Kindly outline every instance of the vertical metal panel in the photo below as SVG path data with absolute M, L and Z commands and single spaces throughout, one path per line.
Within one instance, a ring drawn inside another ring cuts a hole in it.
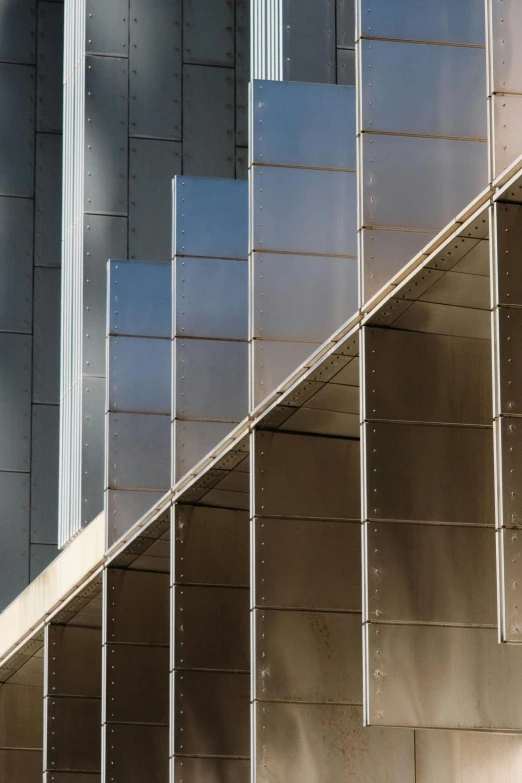
M 38 6 L 37 80 L 36 127 L 38 131 L 61 133 L 63 122 L 63 94 L 64 8 L 62 4 L 54 2 L 45 2 L 39 1 Z
M 28 199 L 20 199 L 0 197 L 0 331 L 9 331 L 30 333 L 32 320 L 32 267 L 33 223 L 33 203 Z
M 283 45 L 282 26 L 283 0 L 252 0 L 252 33 L 251 37 L 252 43 L 252 78 L 279 80 L 283 79 Z
M 220 783 L 224 780 L 228 783 L 250 783 L 250 762 L 246 760 L 235 759 L 197 758 L 187 758 L 181 757 L 174 760 L 174 780 L 186 783 Z
M 101 705 L 98 699 L 55 697 L 49 697 L 47 711 L 47 720 L 51 722 L 55 738 L 47 747 L 46 764 L 48 770 L 58 769 L 64 771 L 74 770 L 79 767 L 83 771 L 99 772 L 100 766 L 101 744 L 100 726 L 101 722 Z
M 103 509 L 104 469 L 104 444 L 105 378 L 87 377 L 81 380 L 82 395 L 81 400 L 81 512 L 82 527 L 91 522 Z
M 234 4 L 226 0 L 183 0 L 183 44 L 184 62 L 212 65 L 234 66 Z
M 234 177 L 235 159 L 234 139 L 235 133 L 234 108 L 234 71 L 217 67 L 194 65 L 185 65 L 183 69 L 183 169 L 186 174 L 216 177 Z
M 2 423 L 0 430 L 0 470 L 29 471 L 30 467 L 31 396 L 31 337 L 25 335 L 0 333 L 0 365 L 2 369 L 2 383 L 0 387 L 0 419 Z
M 235 93 L 236 125 L 235 142 L 237 146 L 248 146 L 248 86 L 250 79 L 251 68 L 250 45 L 250 19 L 251 15 L 250 0 L 235 0 Z
M 88 56 L 86 59 L 85 136 L 84 172 L 85 178 L 84 208 L 86 212 L 122 215 L 127 214 L 128 202 L 128 65 L 126 58 Z
M 62 177 L 62 135 L 38 133 L 36 139 L 35 211 L 35 231 L 34 254 L 35 266 L 59 267 L 61 263 Z M 48 4 L 60 7 L 57 3 L 52 2 Z
M 283 80 L 288 81 L 335 83 L 335 0 L 322 0 L 304 5 L 302 0 L 284 0 L 282 16 Z
M 109 548 L 162 497 L 164 492 L 126 490 L 120 491 L 109 490 L 106 495 L 105 505 L 107 516 L 107 543 Z
M 0 608 L 5 608 L 26 586 L 29 580 L 30 498 L 30 483 L 28 474 L 5 472 L 0 472 L 0 491 L 2 499 L 2 507 L 0 515 L 0 561 L 2 565 L 0 569 Z
M 139 337 L 135 338 L 119 336 L 108 338 L 108 373 L 109 407 L 111 411 L 125 411 L 137 413 L 171 414 L 171 344 L 169 340 Z
M 404 0 L 399 10 L 386 0 L 372 0 L 361 6 L 360 27 L 361 34 L 368 37 L 396 38 L 406 40 L 414 40 L 484 45 L 485 41 L 485 19 L 483 3 L 479 0 L 462 0 L 457 6 L 450 0 L 441 0 L 435 4 L 428 0 Z
M 356 0 L 337 0 L 336 7 L 336 28 L 337 40 L 336 42 L 338 47 L 349 48 L 353 49 L 355 45 L 355 10 Z
M 172 180 L 175 175 L 181 173 L 181 143 L 143 139 L 131 139 L 130 144 L 129 167 L 129 254 L 131 259 L 166 261 L 170 259 L 172 224 Z
M 171 265 L 160 263 L 153 264 L 127 261 L 111 261 L 108 268 L 109 280 L 109 333 L 115 335 L 124 335 L 165 338 L 170 338 L 172 330 L 172 306 Z
M 30 687 L 22 685 L 2 684 L 0 688 L 0 746 L 7 748 L 41 749 L 43 732 L 42 731 L 43 704 L 41 687 Z
M 130 0 L 130 128 L 131 136 L 145 136 L 166 139 L 181 140 L 182 78 L 182 34 L 181 25 L 182 3 L 168 0 Z
M 114 413 L 107 416 L 107 433 L 108 487 L 116 489 L 168 489 L 170 482 L 170 416 L 150 414 Z
M 493 138 L 491 143 L 493 159 L 493 178 L 498 177 L 522 152 L 522 145 L 517 130 L 519 126 L 522 113 L 522 95 L 505 95 L 492 95 L 491 101 L 493 124 Z M 518 88 L 522 93 L 522 82 Z
M 236 179 L 241 179 L 246 180 L 248 177 L 248 149 L 244 147 L 236 147 L 236 160 L 235 173 Z
M 4 62 L 34 64 L 35 56 L 35 45 L 36 25 L 35 0 L 4 0 L 2 7 L 2 23 L 0 33 L 0 60 Z
M 496 203 L 493 212 L 496 228 L 496 235 L 493 250 L 494 257 L 493 282 L 496 300 L 495 304 L 508 306 L 522 304 L 522 281 L 517 262 L 516 255 L 522 236 L 521 226 L 522 210 L 522 205 Z M 507 337 L 518 335 L 519 329 L 516 309 L 508 312 L 499 312 L 500 326 L 504 326 L 508 330 L 501 345 L 501 352 L 502 358 L 516 358 L 505 354 L 509 349 Z M 504 412 L 508 411 L 506 399 L 500 409 Z M 510 333 L 510 329 L 517 330 Z
M 235 423 L 224 422 L 186 421 L 178 420 L 173 423 L 172 437 L 173 447 L 173 479 L 174 483 L 180 479 L 202 459 L 208 454 L 210 450 L 223 440 L 234 427 Z
M 32 414 L 31 480 L 31 542 L 42 544 L 56 544 L 57 540 L 58 505 L 58 464 L 59 442 L 59 407 L 55 405 L 33 405 Z
M 356 85 L 356 64 L 355 51 L 350 49 L 337 49 L 337 84 L 342 85 Z
M 490 41 L 492 72 L 492 92 L 509 93 L 520 93 L 522 89 L 521 69 L 522 65 L 521 55 L 516 32 L 522 26 L 522 15 L 520 5 L 514 0 L 492 0 L 491 5 L 491 43 Z
M 40 750 L 28 750 L 24 751 L 16 750 L 0 749 L 0 778 L 11 783 L 40 783 L 42 779 L 42 755 Z M 59 783 L 68 783 L 60 778 Z
M 115 56 L 128 57 L 128 36 L 129 0 L 116 0 L 108 5 L 104 0 L 86 0 L 85 11 L 85 49 L 87 53 L 109 54 Z
M 409 231 L 375 231 L 363 228 L 361 233 L 364 262 L 363 278 L 361 282 L 362 289 L 362 302 L 366 302 L 382 287 L 432 239 L 432 234 Z
M 58 268 L 35 268 L 34 275 L 33 374 L 33 402 L 51 404 L 59 402 L 60 352 L 60 313 L 61 291 L 61 274 Z
M 34 153 L 35 131 L 34 109 L 35 103 L 35 71 L 33 67 L 0 63 L 0 106 L 9 107 L 9 111 L 3 111 L 0 120 L 0 148 L 10 151 L 3 156 L 0 171 L 0 194 L 6 195 L 32 197 L 34 193 Z
M 109 724 L 118 723 L 167 724 L 169 711 L 168 679 L 169 675 L 169 647 L 151 646 L 144 644 L 107 645 L 106 654 L 106 665 L 111 673 L 106 679 L 106 688 L 105 721 Z M 146 688 L 142 678 L 147 671 Z
M 264 341 L 257 339 L 252 341 L 251 346 L 252 378 L 252 403 L 254 407 L 264 399 L 298 367 L 317 349 L 319 343 Z
M 58 555 L 59 551 L 57 545 L 51 544 L 30 544 L 30 580 L 31 582 L 45 570 Z
M 101 629 L 50 624 L 48 628 L 47 650 L 48 660 L 47 683 L 46 696 L 83 696 L 95 698 L 101 698 L 102 677 L 101 662 Z M 52 663 L 53 659 L 57 662 L 53 667 Z
M 106 598 L 111 595 L 113 599 L 108 605 L 106 623 L 105 642 L 116 644 L 138 644 L 167 646 L 169 642 L 169 576 L 165 574 L 115 569 L 109 569 L 106 573 Z M 151 606 L 155 606 L 155 612 L 150 611 Z
M 146 780 L 150 783 L 164 783 L 168 778 L 168 726 L 140 725 L 111 725 L 106 750 L 106 767 L 110 772 L 113 783 L 141 783 Z

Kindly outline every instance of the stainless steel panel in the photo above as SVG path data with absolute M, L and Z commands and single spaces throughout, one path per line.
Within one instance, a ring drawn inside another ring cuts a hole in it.
M 200 502 L 203 505 L 207 505 L 213 507 L 222 507 L 231 509 L 248 511 L 250 502 L 249 494 L 236 491 L 230 491 L 214 488 L 204 495 Z
M 3 155 L 0 170 L 0 194 L 4 195 L 34 197 L 34 153 L 35 131 L 34 109 L 35 95 L 35 68 L 26 66 L 0 63 L 0 105 L 9 109 L 3 112 L 0 121 L 0 147 L 8 153 Z
M 336 383 L 332 381 L 318 389 L 303 405 L 303 409 L 311 409 L 327 411 L 358 414 L 360 409 L 359 398 L 359 390 L 358 386 L 348 386 Z
M 131 135 L 146 136 L 157 138 L 181 140 L 182 57 L 181 2 L 172 3 L 165 0 L 130 0 L 130 91 L 131 99 L 129 109 Z
M 235 423 L 227 422 L 183 421 L 178 420 L 173 423 L 173 433 L 172 438 L 174 453 L 173 461 L 174 481 L 178 481 L 227 436 L 234 427 Z
M 234 139 L 235 131 L 234 104 L 234 70 L 220 67 L 193 65 L 183 65 L 183 170 L 189 175 L 202 175 L 214 177 L 234 177 L 235 165 L 234 161 L 235 153 Z
M 206 587 L 182 585 L 174 588 L 173 594 L 174 608 L 174 666 L 179 669 L 210 669 L 248 672 L 250 663 L 250 628 L 249 589 L 219 586 Z
M 2 506 L 0 514 L 0 561 L 2 565 L 0 572 L 0 608 L 5 608 L 29 583 L 30 489 L 29 475 L 22 473 L 0 472 L 0 496 L 2 500 Z M 0 688 L 0 701 L 3 694 Z
M 426 265 L 431 268 L 447 269 L 464 274 L 475 275 L 486 277 L 490 277 L 489 239 L 466 238 L 462 236 L 455 240 L 449 241 L 443 249 L 434 255 Z
M 516 684 L 522 653 L 522 648 L 515 645 L 498 645 L 497 628 L 483 628 L 372 624 L 367 626 L 367 649 L 368 695 L 367 718 L 370 725 L 413 726 L 417 728 L 476 729 L 507 731 L 512 730 L 519 731 L 522 724 L 522 709 Z
M 501 630 L 501 641 L 506 642 L 520 643 L 522 632 L 522 619 L 520 605 L 521 584 L 520 577 L 520 565 L 522 533 L 519 529 L 512 528 L 497 531 L 497 545 L 499 568 L 498 578 L 499 606 L 499 622 Z
M 122 57 L 128 57 L 129 0 L 116 0 L 110 4 L 105 3 L 104 0 L 86 0 L 85 7 L 86 11 L 85 32 L 85 49 L 89 53 L 107 54 Z
M 174 725 L 174 753 L 184 755 L 248 757 L 250 744 L 249 697 L 249 675 L 227 672 L 179 671 L 174 674 L 174 690 L 178 711 Z
M 249 516 L 246 512 L 224 509 L 182 505 L 176 505 L 175 527 L 176 533 L 174 549 L 175 567 L 174 576 L 176 583 L 248 586 L 250 581 L 249 568 Z
M 128 411 L 142 413 L 171 414 L 171 341 L 157 338 L 129 337 L 118 336 L 108 338 L 109 407 L 110 411 Z
M 45 695 L 52 697 L 59 696 L 80 696 L 96 698 L 101 698 L 102 679 L 102 660 L 101 633 L 100 629 L 66 626 L 52 624 L 48 625 L 47 651 L 48 660 L 47 675 L 47 690 Z
M 419 300 L 423 301 L 489 310 L 490 304 L 490 291 L 489 280 L 486 276 L 465 274 L 450 270 L 437 280 L 423 293 L 419 296 Z M 405 298 L 409 298 L 407 292 Z
M 31 400 L 31 336 L 15 334 L 0 333 L 0 365 L 2 369 L 2 382 L 0 386 L 0 419 L 2 423 L 0 430 L 0 470 L 29 471 L 30 467 Z
M 101 783 L 101 779 L 100 775 L 96 773 L 60 772 L 53 772 L 47 775 L 47 781 L 54 783 Z M 40 769 L 39 777 L 35 783 L 40 783 L 41 777 L 41 771 Z M 21 783 L 27 783 L 25 778 Z
M 173 413 L 176 418 L 189 419 L 204 419 L 238 422 L 248 413 L 248 343 L 229 340 L 203 340 L 175 338 L 173 359 L 175 380 Z
M 168 771 L 169 761 L 168 750 L 169 746 L 168 727 L 164 726 L 130 725 L 112 725 L 107 727 L 106 753 L 105 766 L 110 771 L 111 783 L 141 783 L 145 780 L 149 783 L 164 783 L 168 778 Z
M 35 46 L 36 24 L 35 5 L 34 0 L 5 0 L 2 5 L 2 22 L 0 36 L 0 60 L 5 62 L 20 63 L 35 63 Z
M 493 92 L 510 93 L 520 93 L 522 88 L 521 71 L 522 65 L 521 54 L 516 32 L 522 26 L 522 10 L 516 0 L 495 0 L 491 5 L 490 11 L 491 17 L 491 39 L 492 87 Z
M 182 257 L 175 259 L 174 324 L 174 334 L 183 337 L 210 337 L 214 338 L 248 340 L 248 265 L 243 261 L 226 259 Z
M 107 420 L 108 454 L 108 486 L 113 489 L 167 489 L 170 485 L 170 415 L 120 413 L 110 413 Z
M 459 337 L 474 338 L 489 340 L 491 335 L 490 316 L 489 311 L 473 309 L 468 307 L 429 303 L 419 301 L 414 303 L 394 320 L 394 327 L 402 329 Z
M 522 422 L 517 418 L 506 418 L 502 417 L 495 423 L 496 431 L 496 449 L 497 469 L 499 473 L 497 477 L 498 484 L 497 491 L 499 504 L 498 511 L 497 526 L 513 527 L 522 526 L 522 512 L 520 506 L 520 498 L 519 494 L 522 451 Z
M 520 346 L 522 342 L 522 310 L 515 308 L 499 308 L 498 313 L 498 348 L 500 357 L 499 376 L 498 382 L 500 391 L 498 403 L 501 413 L 512 414 L 519 414 L 522 410 L 522 395 L 520 387 L 520 381 L 522 377 L 522 371 L 520 361 Z
M 211 258 L 246 259 L 249 251 L 248 242 L 248 183 L 212 178 L 176 177 L 174 181 L 174 210 L 173 255 L 206 257 Z
M 281 430 L 322 435 L 330 435 L 340 437 L 359 438 L 360 424 L 360 418 L 358 413 L 347 413 L 301 407 L 280 426 Z
M 235 173 L 236 179 L 245 180 L 248 178 L 248 149 L 244 147 L 236 147 L 235 169 Z
M 487 341 L 390 329 L 367 328 L 365 332 L 366 414 L 367 419 L 383 419 L 447 423 L 490 424 L 492 404 L 491 393 L 491 347 Z
M 126 490 L 120 491 L 109 490 L 106 495 L 107 528 L 108 546 L 110 546 L 122 536 L 136 522 L 164 495 L 163 490 L 158 492 Z
M 367 514 L 369 518 L 466 523 L 489 525 L 494 521 L 493 439 L 491 429 L 479 428 L 374 422 L 366 424 Z
M 360 8 L 360 34 L 366 37 L 378 37 L 440 42 L 485 45 L 485 22 L 484 9 L 481 0 L 462 0 L 457 5 L 450 0 L 440 0 L 435 4 L 428 0 L 404 0 L 398 10 L 385 0 L 372 0 Z
M 254 605 L 261 608 L 270 607 L 292 609 L 316 609 L 361 612 L 361 578 L 360 561 L 361 539 L 359 523 L 344 523 L 321 521 L 261 518 L 255 519 L 255 581 L 253 596 Z
M 507 167 L 513 163 L 522 152 L 522 146 L 517 128 L 519 128 L 522 111 L 522 95 L 492 95 L 491 101 L 493 128 L 492 148 L 493 160 L 493 177 L 498 177 Z M 517 90 L 522 91 L 522 78 Z
M 522 205 L 496 203 L 494 209 L 494 216 L 496 223 L 496 235 L 495 252 L 496 270 L 495 279 L 497 299 L 498 304 L 513 305 L 522 304 L 522 284 L 517 256 L 522 238 L 521 224 L 522 214 Z M 509 314 L 502 314 L 504 326 L 509 327 L 505 317 Z M 516 319 L 517 312 L 508 313 Z
M 85 212 L 119 215 L 127 215 L 128 205 L 128 63 L 126 59 L 114 57 L 86 56 L 85 100 L 84 205 Z M 99 5 L 102 0 L 95 0 Z
M 274 701 L 317 703 L 339 703 L 362 704 L 362 676 L 361 615 L 335 612 L 280 611 L 259 609 L 255 611 L 256 657 L 259 663 L 256 668 L 255 697 L 264 701 Z
M 428 46 L 411 43 L 370 40 L 361 42 L 362 102 L 361 128 L 366 131 L 381 131 L 485 139 L 487 135 L 486 74 L 486 53 L 484 49 L 466 47 Z M 426 95 L 441 96 L 439 100 L 426 100 Z M 413 68 L 416 78 L 411 78 Z
M 337 63 L 337 84 L 342 85 L 351 85 L 355 86 L 356 82 L 356 64 L 355 51 L 351 49 L 342 49 L 338 48 L 336 53 Z
M 42 747 L 42 735 L 43 707 L 42 688 L 8 684 L 1 684 L 0 689 L 0 746 L 6 748 L 13 748 L 34 749 Z
M 59 405 L 33 405 L 32 412 L 31 476 L 31 543 L 57 544 L 58 502 L 59 427 Z
M 64 37 L 64 5 L 54 2 L 45 2 L 39 1 L 38 5 L 37 85 L 36 126 L 38 131 L 61 133 L 63 122 L 63 97 Z
M 107 672 L 106 687 L 105 722 L 110 723 L 137 723 L 168 724 L 169 717 L 169 648 L 136 644 L 108 644 L 105 650 L 106 659 L 105 663 Z M 143 676 L 146 671 L 146 687 L 144 687 Z
M 105 463 L 105 378 L 86 377 L 82 381 L 82 395 L 81 399 L 82 409 L 81 432 L 81 513 L 82 527 L 91 522 L 103 509 L 103 499 Z
M 251 342 L 251 363 L 253 379 L 253 407 L 257 406 L 314 352 L 319 347 L 317 343 L 262 341 L 258 339 Z
M 235 0 L 235 111 L 236 117 L 235 142 L 237 146 L 236 151 L 236 176 L 243 176 L 238 174 L 238 148 L 248 146 L 248 101 L 249 83 L 251 75 L 251 57 L 250 53 L 251 47 L 251 17 L 250 0 Z M 244 175 L 246 179 L 246 170 Z
M 367 527 L 367 600 L 369 619 L 392 622 L 422 622 L 473 625 L 496 625 L 495 557 L 494 531 L 486 528 L 431 525 L 380 523 L 370 523 Z
M 35 266 L 42 266 L 59 267 L 61 263 L 62 191 L 62 136 L 58 134 L 42 134 L 37 134 L 36 149 L 35 202 L 35 235 L 34 248 Z M 59 7 L 61 6 L 53 2 L 47 4 Z
M 7 331 L 31 333 L 32 315 L 32 282 L 33 204 L 31 200 L 0 197 L 0 331 Z
M 324 0 L 320 2 L 303 5 L 302 0 L 287 0 L 282 5 L 282 23 L 283 71 L 283 80 L 288 81 L 317 82 L 331 83 L 335 82 L 335 0 Z
M 169 646 L 169 613 L 170 609 L 169 578 L 166 574 L 132 571 L 109 568 L 106 572 L 106 586 L 105 597 L 107 602 L 106 615 L 107 628 L 105 634 L 107 643 L 124 643 Z M 155 610 L 151 613 L 151 605 Z
M 508 735 L 459 731 L 453 732 L 417 731 L 415 737 L 417 783 L 438 783 L 449 781 L 456 783 L 489 783 L 494 780 L 501 780 L 507 783 L 516 783 L 519 772 L 522 739 L 515 735 Z
M 358 263 L 356 259 L 320 257 L 257 252 L 252 254 L 253 337 L 262 339 L 323 341 L 354 314 L 358 305 Z
M 254 464 L 255 472 L 253 507 L 255 515 L 282 517 L 360 519 L 359 458 L 359 443 L 355 441 L 300 435 L 256 431 L 254 440 L 255 446 Z
M 33 339 L 33 402 L 51 404 L 58 403 L 60 398 L 60 320 L 61 298 L 61 273 L 58 268 L 42 268 L 34 269 L 34 306 Z
M 292 253 L 310 253 L 357 257 L 356 204 L 356 175 L 350 172 L 328 171 L 257 166 L 253 168 L 252 185 L 252 234 L 253 250 L 268 251 L 284 251 Z M 286 220 L 280 220 L 283 213 Z
M 413 731 L 362 729 L 363 716 L 361 707 L 341 705 L 287 704 L 258 704 L 256 706 L 256 742 L 258 749 L 256 761 L 256 780 L 260 783 L 311 783 L 323 779 L 326 769 L 330 781 L 350 780 L 356 783 L 415 783 L 414 736 Z
M 356 170 L 356 147 L 355 92 L 354 88 L 294 82 L 261 81 L 255 80 L 252 87 L 253 117 L 251 163 Z
M 234 4 L 226 0 L 183 0 L 183 46 L 184 62 L 212 65 L 234 66 Z
M 172 321 L 171 264 L 155 263 L 154 264 L 126 261 L 112 261 L 109 266 L 110 291 L 109 312 L 109 333 L 115 335 L 125 335 L 147 337 L 171 337 Z
M 131 259 L 165 261 L 171 260 L 172 213 L 172 180 L 174 176 L 181 173 L 181 143 L 146 139 L 132 139 L 130 143 L 129 164 L 129 254 Z
M 0 749 L 0 778 L 11 783 L 41 783 L 42 777 L 42 754 L 40 750 L 28 750 L 22 751 L 18 750 Z M 60 778 L 56 783 L 68 783 Z M 70 781 L 69 783 L 76 783 L 76 781 Z
M 186 783 L 223 783 L 250 783 L 250 761 L 238 759 L 196 758 L 187 758 L 179 757 L 174 760 L 174 780 Z
M 31 582 L 47 568 L 59 554 L 58 546 L 55 544 L 30 544 L 30 570 L 29 577 Z
M 356 32 L 355 27 L 355 0 L 337 0 L 336 7 L 336 31 L 337 39 L 336 41 L 337 47 L 342 47 L 353 48 L 355 45 L 355 36 Z
M 365 227 L 376 226 L 403 228 L 439 230 L 453 219 L 487 185 L 487 145 L 482 142 L 458 140 L 364 134 L 363 143 L 363 223 Z M 429 187 L 419 187 L 420 182 L 429 183 Z

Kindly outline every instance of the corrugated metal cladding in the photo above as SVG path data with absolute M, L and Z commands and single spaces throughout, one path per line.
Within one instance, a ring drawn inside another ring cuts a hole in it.
M 60 224 L 62 160 L 62 89 L 63 3 L 44 0 L 3 0 L 0 4 L 0 146 L 0 482 L 0 611 L 47 565 L 57 552 L 59 391 Z
M 247 118 L 247 88 L 249 77 L 249 0 L 118 0 L 113 4 L 95 0 L 67 3 L 64 81 L 65 111 L 65 159 L 63 225 L 63 271 L 62 342 L 61 481 L 59 539 L 61 547 L 103 510 L 104 438 L 101 423 L 104 416 L 106 263 L 109 258 L 159 262 L 171 260 L 171 179 L 178 173 L 234 178 L 246 176 Z

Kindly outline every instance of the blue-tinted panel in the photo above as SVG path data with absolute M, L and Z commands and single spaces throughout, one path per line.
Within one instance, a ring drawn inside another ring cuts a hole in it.
M 111 261 L 108 266 L 109 280 L 109 333 L 116 335 L 146 336 L 153 337 L 170 337 L 172 328 L 171 303 L 172 298 L 171 285 L 171 264 L 130 261 Z
M 360 32 L 362 36 L 393 38 L 410 40 L 437 41 L 449 43 L 485 44 L 485 13 L 483 0 L 432 0 L 402 0 L 396 3 L 389 0 L 369 0 L 360 3 Z
M 171 341 L 166 339 L 118 336 L 108 338 L 109 410 L 171 414 Z

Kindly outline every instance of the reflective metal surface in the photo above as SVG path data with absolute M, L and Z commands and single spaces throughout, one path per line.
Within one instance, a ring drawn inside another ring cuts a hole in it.
M 284 0 L 281 9 L 281 43 L 283 52 L 282 77 L 285 81 L 304 81 L 330 83 L 335 82 L 335 0 L 320 0 L 320 2 L 303 4 L 300 0 Z
M 171 355 L 170 341 L 154 338 L 117 336 L 108 338 L 109 361 L 108 368 L 109 410 L 117 412 L 127 411 L 171 415 L 171 385 L 170 381 Z M 154 384 L 149 383 L 152 376 L 156 379 Z M 140 373 L 136 373 L 136 367 L 140 367 Z
M 127 413 L 109 413 L 107 422 L 108 454 L 108 487 L 118 489 L 168 489 L 170 478 L 170 415 Z
M 109 333 L 147 337 L 163 337 L 167 338 L 171 336 L 171 298 L 170 293 L 171 271 L 169 264 L 155 264 L 151 266 L 146 263 L 127 261 L 122 262 L 111 261 L 109 268 Z
M 485 21 L 483 4 L 478 0 L 464 0 L 457 5 L 448 0 L 443 0 L 434 4 L 429 0 L 407 0 L 401 3 L 400 9 L 385 0 L 371 0 L 371 2 L 361 5 L 360 34 L 366 37 L 396 38 L 410 40 L 485 45 Z

